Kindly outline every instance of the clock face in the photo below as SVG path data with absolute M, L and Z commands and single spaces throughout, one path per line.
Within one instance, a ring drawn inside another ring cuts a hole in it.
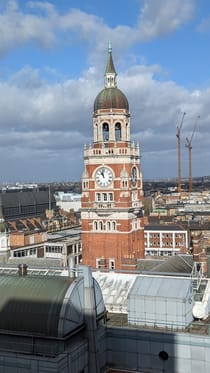
M 103 187 L 109 186 L 111 183 L 113 179 L 113 176 L 111 170 L 105 167 L 102 167 L 98 169 L 95 176 L 95 181 L 96 179 L 97 184 Z
M 136 167 L 133 167 L 132 170 L 131 178 L 132 182 L 132 185 L 135 186 L 137 181 L 137 172 Z

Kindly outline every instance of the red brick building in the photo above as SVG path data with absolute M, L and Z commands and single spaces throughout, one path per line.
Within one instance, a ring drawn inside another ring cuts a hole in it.
M 81 212 L 82 230 L 83 264 L 87 264 L 95 268 L 116 270 L 131 269 L 136 269 L 136 258 L 144 258 L 144 221 L 142 211 L 143 192 L 142 187 L 142 175 L 140 165 L 140 152 L 139 145 L 131 143 L 130 134 L 130 116 L 128 100 L 122 91 L 117 88 L 117 76 L 113 62 L 111 46 L 109 47 L 108 60 L 105 72 L 105 87 L 97 96 L 94 103 L 93 122 L 93 145 L 84 148 L 84 170 L 82 180 L 82 207 Z

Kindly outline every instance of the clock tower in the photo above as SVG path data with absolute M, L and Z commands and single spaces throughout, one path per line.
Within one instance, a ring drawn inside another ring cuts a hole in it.
M 82 178 L 82 206 L 81 210 L 82 232 L 83 264 L 90 265 L 95 269 L 108 270 L 136 270 L 137 258 L 144 258 L 144 229 L 142 207 L 143 194 L 142 185 L 142 175 L 140 167 L 140 152 L 139 145 L 130 141 L 130 121 L 129 104 L 125 95 L 117 86 L 117 76 L 113 62 L 111 45 L 109 45 L 107 66 L 105 72 L 104 88 L 97 96 L 94 103 L 93 116 L 93 144 L 84 148 L 84 170 Z

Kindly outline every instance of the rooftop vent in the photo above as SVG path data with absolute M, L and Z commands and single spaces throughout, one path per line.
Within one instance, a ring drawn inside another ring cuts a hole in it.
M 27 274 L 27 265 L 25 264 L 19 264 L 18 266 L 18 270 L 19 276 L 26 276 Z

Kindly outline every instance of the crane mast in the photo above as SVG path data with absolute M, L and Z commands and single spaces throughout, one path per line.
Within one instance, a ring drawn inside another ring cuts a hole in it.
M 181 190 L 181 131 L 183 124 L 184 118 L 186 114 L 185 111 L 182 116 L 180 125 L 178 127 L 177 125 L 177 130 L 176 135 L 178 142 L 178 173 L 178 191 L 180 194 Z
M 189 181 L 189 192 L 192 192 L 192 142 L 196 128 L 197 128 L 198 120 L 200 117 L 201 116 L 197 116 L 192 133 L 190 139 L 187 136 L 186 138 L 185 147 L 189 148 L 188 149 L 188 163 Z

